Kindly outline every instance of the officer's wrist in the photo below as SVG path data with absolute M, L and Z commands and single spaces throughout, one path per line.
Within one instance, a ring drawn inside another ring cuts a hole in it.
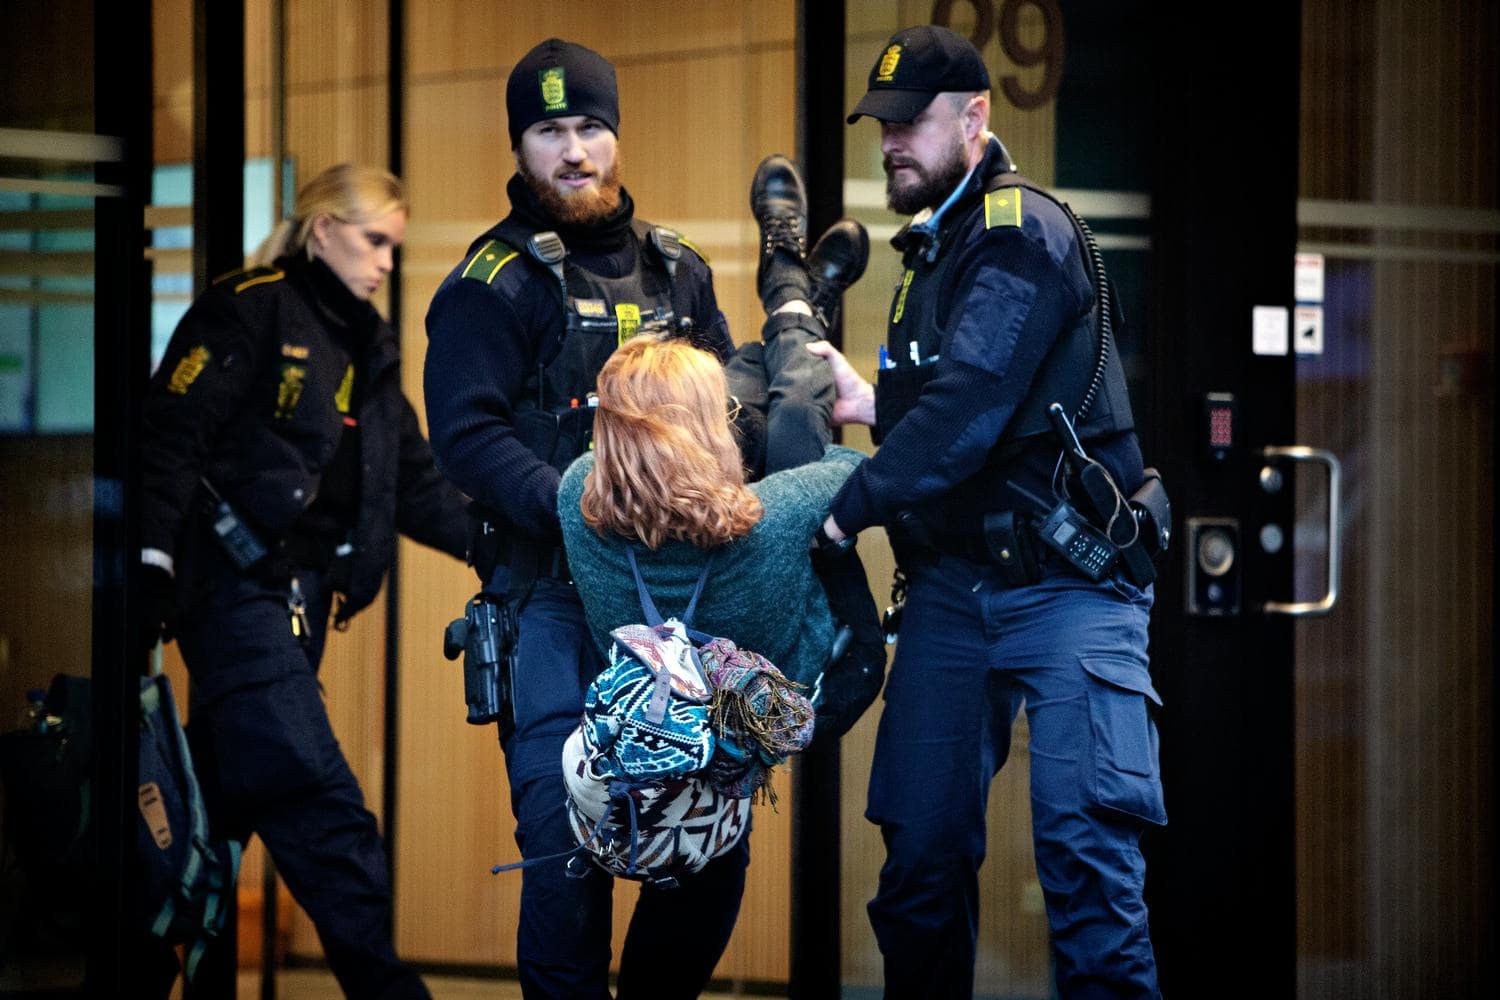
M 817 529 L 814 536 L 815 543 L 819 550 L 830 555 L 842 553 L 854 547 L 856 538 L 844 534 L 830 516 Z

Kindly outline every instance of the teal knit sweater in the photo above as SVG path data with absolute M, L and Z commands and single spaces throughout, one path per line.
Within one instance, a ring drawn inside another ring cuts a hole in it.
M 771 475 L 749 486 L 761 501 L 765 513 L 750 533 L 720 548 L 695 614 L 693 627 L 765 656 L 792 679 L 809 685 L 823 669 L 832 642 L 833 625 L 824 591 L 813 571 L 808 551 L 811 538 L 826 515 L 829 502 L 864 455 L 850 449 L 832 445 L 820 461 Z M 595 465 L 592 453 L 574 461 L 562 478 L 558 496 L 559 512 L 570 568 L 596 643 L 607 656 L 614 627 L 644 621 L 622 536 L 601 537 L 581 519 L 580 503 L 585 477 Z M 708 553 L 684 541 L 667 541 L 654 553 L 635 541 L 637 562 L 654 602 L 664 617 L 682 614 L 689 600 Z

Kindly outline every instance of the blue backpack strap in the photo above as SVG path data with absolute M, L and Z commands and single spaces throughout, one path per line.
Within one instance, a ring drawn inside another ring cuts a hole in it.
M 639 569 L 632 544 L 627 543 L 625 547 L 627 557 L 633 574 L 646 623 L 653 627 L 663 624 L 664 620 L 651 597 Z M 712 550 L 706 560 L 689 603 L 679 620 L 686 626 L 690 626 L 698 603 L 718 550 Z

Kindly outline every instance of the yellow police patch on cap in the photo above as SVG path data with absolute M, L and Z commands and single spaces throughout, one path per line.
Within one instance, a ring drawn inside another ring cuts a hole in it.
M 986 229 L 1001 227 L 1018 227 L 1022 225 L 1021 201 L 1021 187 L 1002 189 L 988 193 L 985 198 L 984 208 Z
M 901 44 L 891 44 L 885 51 L 878 65 L 878 74 L 875 82 L 892 82 L 896 70 L 901 56 Z
M 560 66 L 544 68 L 538 72 L 538 78 L 544 112 L 550 113 L 569 109 L 566 91 L 565 70 Z
M 309 356 L 309 348 L 302 345 L 287 344 L 283 343 L 280 349 L 282 356 L 300 360 L 306 360 Z
M 212 356 L 206 347 L 200 345 L 189 351 L 177 364 L 168 382 L 167 391 L 179 395 L 185 395 L 191 385 L 202 372 Z

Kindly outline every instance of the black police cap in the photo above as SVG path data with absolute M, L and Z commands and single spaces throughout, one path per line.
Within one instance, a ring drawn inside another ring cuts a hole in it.
M 544 119 L 580 115 L 595 117 L 618 135 L 619 113 L 618 90 L 614 66 L 597 52 L 576 43 L 550 37 L 524 55 L 511 71 L 506 86 L 506 101 L 509 133 L 513 149 L 519 145 L 521 134 L 531 125 Z
M 869 73 L 867 92 L 846 120 L 851 125 L 863 115 L 887 122 L 910 122 L 941 92 L 978 92 L 990 89 L 989 73 L 978 50 L 967 39 L 944 27 L 933 25 L 921 25 L 900 30 L 892 36 Z

